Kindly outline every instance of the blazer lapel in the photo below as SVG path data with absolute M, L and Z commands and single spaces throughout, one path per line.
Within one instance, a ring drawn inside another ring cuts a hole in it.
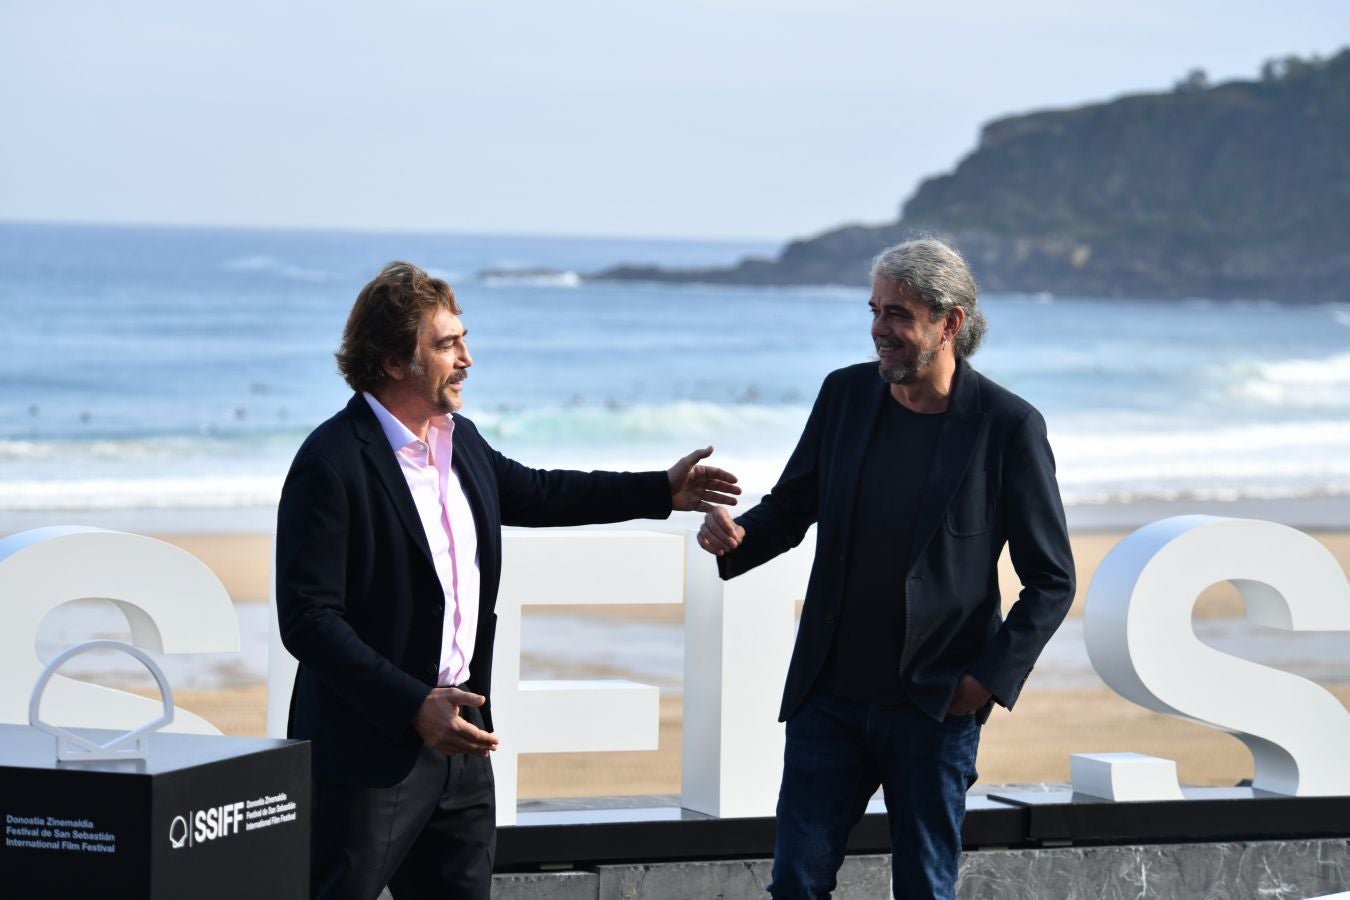
M 473 515 L 478 544 L 480 583 L 479 623 L 480 630 L 494 611 L 500 576 L 501 544 L 499 514 L 490 516 L 484 486 L 491 484 L 492 474 L 480 441 L 468 440 L 469 429 L 457 430 L 454 445 L 453 466 L 458 476 Z
M 842 475 L 836 489 L 841 491 L 842 503 L 838 506 L 839 547 L 849 547 L 857 495 L 865 487 L 860 484 L 862 464 L 884 400 L 888 395 L 889 387 L 886 382 L 876 378 L 873 390 L 855 392 L 849 395 L 850 404 L 857 405 L 846 410 L 840 418 L 843 427 L 838 430 L 834 468 Z
M 467 440 L 463 440 L 457 435 L 454 441 L 453 466 L 456 471 L 474 517 L 476 534 L 481 557 L 484 547 L 495 547 L 495 532 L 487 515 L 487 507 L 483 492 L 486 475 L 484 470 L 486 465 L 479 447 Z
M 429 564 L 434 565 L 424 529 L 405 478 L 388 441 L 368 403 L 362 395 L 356 394 L 348 405 L 355 434 L 364 444 L 362 452 L 383 486 L 413 544 L 418 547 Z
M 985 417 L 979 402 L 978 378 L 963 358 L 959 359 L 951 401 L 935 447 L 928 480 L 921 495 L 909 556 L 911 569 L 936 531 L 969 467 Z

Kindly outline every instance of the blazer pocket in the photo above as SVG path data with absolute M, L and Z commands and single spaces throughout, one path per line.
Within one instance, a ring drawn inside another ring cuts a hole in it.
M 968 473 L 954 497 L 945 518 L 948 531 L 955 536 L 964 537 L 986 533 L 991 529 L 995 518 L 995 505 L 989 491 L 989 479 L 987 471 L 974 471 Z

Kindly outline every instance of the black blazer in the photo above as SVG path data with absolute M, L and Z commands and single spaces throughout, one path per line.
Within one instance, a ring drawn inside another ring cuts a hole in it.
M 313 773 L 321 779 L 356 785 L 390 786 L 410 771 L 422 742 L 411 723 L 439 673 L 444 596 L 420 519 L 398 462 L 368 402 L 357 393 L 342 411 L 318 427 L 300 447 L 285 482 L 279 506 L 276 546 L 276 597 L 282 641 L 300 663 L 291 703 L 289 735 L 312 741 Z M 501 525 L 545 526 L 585 524 L 670 515 L 671 495 L 666 474 L 553 471 L 531 469 L 510 460 L 489 446 L 470 420 L 455 415 L 453 462 L 475 517 L 481 581 L 476 643 L 468 689 L 489 696 L 496 614 L 494 608 L 501 576 Z M 483 709 L 490 730 L 491 709 Z
M 905 586 L 906 622 L 900 666 L 902 683 L 913 704 L 939 722 L 945 716 L 962 673 L 969 673 L 1010 709 L 1041 650 L 1068 611 L 1074 595 L 1074 570 L 1065 521 L 1043 418 L 1030 404 L 977 373 L 960 359 L 926 486 L 917 508 L 896 513 L 916 517 Z M 843 596 L 844 568 L 853 520 L 860 469 L 875 421 L 890 391 L 871 362 L 835 371 L 826 378 L 798 444 L 776 486 L 759 504 L 736 520 L 747 531 L 742 546 L 718 559 L 721 578 L 732 578 L 797 545 L 811 524 L 819 522 L 815 555 L 779 718 L 788 719 L 806 698 L 826 662 Z M 1023 588 L 1006 621 L 1001 616 L 996 564 L 1006 541 Z

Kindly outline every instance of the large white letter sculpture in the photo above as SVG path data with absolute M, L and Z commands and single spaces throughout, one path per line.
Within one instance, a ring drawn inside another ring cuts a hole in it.
M 1255 759 L 1255 789 L 1297 796 L 1350 795 L 1350 765 L 1345 764 L 1350 741 L 1350 715 L 1334 695 L 1307 679 L 1217 651 L 1198 640 L 1190 622 L 1195 599 L 1210 584 L 1229 580 L 1241 593 L 1249 622 L 1286 631 L 1350 630 L 1350 586 L 1334 557 L 1314 539 L 1292 528 L 1264 521 L 1184 515 L 1160 521 L 1135 531 L 1107 554 L 1091 583 L 1085 609 L 1085 637 L 1090 660 L 1105 682 L 1121 695 L 1143 707 L 1227 731 L 1244 742 Z M 1179 787 L 1168 786 L 1161 796 L 1135 793 L 1129 799 L 1163 799 L 1179 796 Z M 1110 758 L 1094 761 L 1109 768 Z
M 0 622 L 0 722 L 28 723 L 28 691 L 44 671 L 34 643 L 40 622 L 51 610 L 74 599 L 109 599 L 127 617 L 133 646 L 161 653 L 233 652 L 239 649 L 238 621 L 228 593 L 212 571 L 190 554 L 169 544 L 139 535 L 83 527 L 57 526 L 24 531 L 0 540 Z M 43 719 L 66 726 L 117 729 L 133 728 L 162 713 L 160 701 L 54 674 L 43 699 Z M 170 731 L 220 734 L 212 724 L 187 710 L 176 709 Z
M 775 715 L 793 640 L 793 604 L 803 595 L 815 544 L 812 531 L 798 548 L 728 583 L 717 580 L 715 562 L 682 535 L 624 531 L 571 530 L 544 532 L 510 529 L 504 534 L 504 570 L 498 605 L 493 704 L 502 744 L 496 756 L 499 822 L 515 822 L 517 756 L 525 752 L 655 749 L 659 729 L 657 688 L 619 681 L 520 681 L 520 617 L 522 605 L 686 603 L 683 806 L 723 817 L 773 815 L 784 735 Z M 1219 652 L 1197 640 L 1190 622 L 1195 599 L 1206 586 L 1227 580 L 1241 592 L 1249 622 L 1289 630 L 1350 630 L 1350 586 L 1335 559 L 1315 540 L 1288 527 L 1252 520 L 1189 516 L 1156 522 L 1127 537 L 1104 559 L 1088 592 L 1085 631 L 1088 653 L 1100 676 L 1118 693 L 1147 708 L 1228 731 L 1247 743 L 1256 761 L 1255 788 L 1290 795 L 1350 795 L 1350 715 L 1335 697 L 1307 679 Z M 205 565 L 177 547 L 142 536 L 81 527 L 51 527 L 0 539 L 0 722 L 26 722 L 28 690 L 43 670 L 33 642 L 42 619 L 61 603 L 88 598 L 110 599 L 127 618 L 135 646 L 166 654 L 238 651 L 238 622 L 226 590 Z M 156 701 L 57 675 L 49 684 L 43 718 L 66 725 L 126 729 L 158 713 Z M 1172 762 L 1127 754 L 1081 755 L 1073 767 L 1082 787 L 1121 799 L 1162 799 L 1180 796 Z M 283 736 L 296 663 L 279 643 L 274 614 L 269 668 L 268 733 Z M 172 730 L 219 733 L 209 722 L 180 708 Z
M 726 583 L 719 580 L 715 561 L 689 536 L 685 622 L 685 681 L 682 774 L 682 806 L 722 818 L 773 816 L 781 777 L 785 729 L 776 719 L 795 634 L 794 604 L 804 596 L 815 548 L 814 527 L 797 548 Z
M 495 730 L 502 742 L 493 757 L 499 825 L 516 823 L 518 754 L 533 752 L 567 752 L 657 749 L 659 729 L 659 688 L 621 680 L 549 681 L 520 679 L 521 608 L 528 605 L 679 604 L 683 593 L 683 538 L 677 535 L 630 531 L 505 529 L 503 533 L 503 573 L 496 608 L 497 619 L 492 684 L 492 706 Z M 287 712 L 297 664 L 280 643 L 274 599 L 268 683 L 268 726 L 271 736 L 285 737 Z
M 683 539 L 676 535 L 631 531 L 598 531 L 548 532 L 509 530 L 503 533 L 503 573 L 498 601 L 492 687 L 494 726 L 502 741 L 493 758 L 499 825 L 516 823 L 518 754 L 533 752 L 565 752 L 657 749 L 659 730 L 659 690 L 654 686 L 619 680 L 553 681 L 520 679 L 521 607 L 527 605 L 680 604 L 683 592 Z

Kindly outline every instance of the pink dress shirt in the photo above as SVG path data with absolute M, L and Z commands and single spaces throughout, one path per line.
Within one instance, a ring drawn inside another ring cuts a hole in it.
M 454 418 L 447 414 L 432 420 L 424 443 L 369 393 L 363 393 L 394 451 L 416 506 L 445 599 L 438 686 L 462 685 L 469 677 L 475 643 L 480 595 L 478 549 L 474 518 L 457 473 L 452 468 Z

